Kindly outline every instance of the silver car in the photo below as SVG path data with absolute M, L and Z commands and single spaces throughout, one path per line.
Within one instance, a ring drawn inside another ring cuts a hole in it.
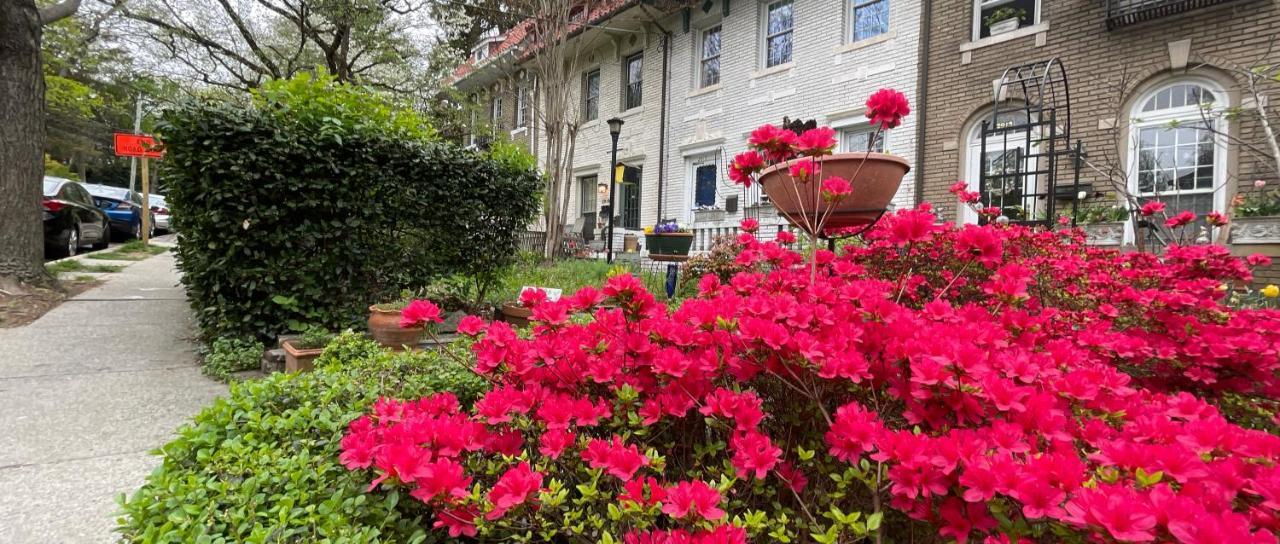
M 170 231 L 170 211 L 163 195 L 151 194 L 149 197 L 149 203 L 152 211 L 156 229 Z

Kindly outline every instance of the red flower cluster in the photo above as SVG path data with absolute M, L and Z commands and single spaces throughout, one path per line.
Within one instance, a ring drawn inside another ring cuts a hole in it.
M 818 250 L 816 272 L 794 251 L 744 235 L 738 260 L 745 270 L 725 282 L 710 274 L 699 283 L 699 295 L 670 310 L 631 276 L 612 277 L 603 287 L 533 306 L 590 314 L 590 319 L 539 321 L 525 338 L 503 323 L 490 324 L 474 344 L 475 370 L 496 385 L 466 414 L 447 393 L 409 402 L 384 401 L 352 424 L 342 443 L 342 463 L 354 470 L 372 469 L 373 485 L 403 486 L 437 513 L 436 526 L 455 535 L 531 527 L 557 531 L 555 514 L 533 507 L 544 481 L 593 481 L 595 495 L 656 530 L 613 530 L 628 542 L 741 542 L 771 538 L 728 522 L 747 509 L 827 512 L 853 495 L 828 475 L 858 474 L 886 516 L 932 524 L 941 536 L 959 541 L 1020 542 L 1022 537 L 1072 541 L 1275 542 L 1280 525 L 1280 439 L 1275 417 L 1280 388 L 1280 311 L 1231 309 L 1220 285 L 1250 279 L 1248 265 L 1219 246 L 1170 246 L 1163 256 L 1090 249 L 1079 231 L 1045 231 L 1020 227 L 936 225 L 927 208 L 897 212 L 841 254 Z M 576 504 L 589 504 L 588 495 L 567 491 Z
M 890 89 L 881 89 L 869 97 L 866 104 L 866 116 L 873 125 L 878 125 L 885 130 L 895 128 L 900 125 L 901 119 L 910 113 L 908 100 L 903 93 Z
M 440 308 L 428 300 L 412 300 L 401 312 L 401 319 L 399 324 L 401 328 L 409 328 L 420 327 L 429 323 L 439 323 L 443 322 L 441 315 Z

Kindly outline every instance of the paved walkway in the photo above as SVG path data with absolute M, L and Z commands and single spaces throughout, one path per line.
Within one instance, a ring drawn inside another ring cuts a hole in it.
M 168 441 L 177 427 L 226 389 L 224 385 L 201 376 L 190 339 L 194 333 L 170 252 L 132 264 L 102 285 L 68 301 L 28 326 L 0 331 L 0 497 L 0 544 L 115 542 L 116 496 L 135 490 L 158 464 L 158 458 L 147 453 Z

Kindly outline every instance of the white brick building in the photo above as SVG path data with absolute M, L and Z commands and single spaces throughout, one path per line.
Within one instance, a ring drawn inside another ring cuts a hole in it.
M 661 219 L 674 218 L 699 233 L 698 246 L 705 247 L 712 235 L 729 231 L 749 212 L 768 226 L 785 222 L 773 216 L 757 190 L 747 191 L 727 180 L 727 164 L 747 147 L 748 133 L 763 123 L 780 124 L 784 118 L 812 120 L 839 130 L 844 150 L 866 149 L 865 98 L 878 89 L 888 87 L 902 91 L 915 105 L 920 51 L 920 3 L 910 0 L 716 0 L 709 3 L 689 2 L 690 7 L 664 11 L 638 2 L 619 2 L 618 8 L 577 39 L 590 45 L 583 55 L 579 92 L 590 89 L 593 100 L 577 99 L 584 111 L 592 111 L 577 138 L 568 220 L 579 233 L 586 217 L 606 203 L 610 140 L 606 120 L 617 116 L 625 121 L 619 144 L 618 162 L 641 169 L 639 185 L 618 185 L 617 247 L 625 231 L 635 233 Z M 915 163 L 917 134 L 913 116 L 885 138 L 886 150 Z M 914 178 L 909 173 L 894 202 L 909 206 L 913 196 Z M 469 80 L 493 80 L 475 76 L 485 65 L 460 78 L 458 86 L 466 89 Z M 642 81 L 628 89 L 637 73 Z M 528 132 L 510 131 L 517 139 Z M 538 138 L 521 140 L 537 146 Z

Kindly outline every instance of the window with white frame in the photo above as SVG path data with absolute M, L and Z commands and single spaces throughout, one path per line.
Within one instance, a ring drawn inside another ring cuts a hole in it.
M 765 46 L 765 67 L 772 67 L 792 62 L 794 26 L 794 2 L 790 0 L 785 0 L 767 4 L 764 30 Z
M 583 110 L 582 115 L 584 121 L 589 121 L 597 119 L 599 115 L 600 93 L 600 72 L 598 69 L 587 72 L 583 78 Z
M 1217 190 L 1225 176 L 1223 142 L 1217 133 L 1219 120 L 1215 118 L 1215 111 L 1224 106 L 1225 96 L 1217 86 L 1201 80 L 1187 80 L 1164 85 L 1149 92 L 1138 100 L 1131 115 L 1130 157 L 1134 166 L 1131 173 L 1130 188 L 1142 202 L 1157 200 L 1166 203 L 1166 213 L 1171 216 L 1182 211 L 1192 211 L 1202 219 L 1209 212 L 1219 208 L 1221 196 Z
M 516 112 L 515 127 L 520 128 L 524 128 L 528 126 L 531 102 L 530 97 L 530 80 L 523 73 L 518 84 L 516 100 Z
M 490 121 L 492 125 L 496 127 L 501 125 L 501 121 L 503 112 L 502 96 L 500 86 L 495 85 L 491 90 L 490 115 Z
M 703 88 L 718 84 L 720 80 L 721 36 L 721 26 L 717 25 L 702 31 L 699 87 Z
M 643 53 L 637 53 L 625 58 L 623 65 L 623 98 L 623 111 L 628 110 L 642 106 L 643 70 Z
M 851 9 L 850 18 L 852 25 L 850 37 L 850 41 L 858 41 L 874 37 L 889 32 L 890 0 L 848 0 Z
M 695 209 L 709 209 L 717 207 L 717 166 L 713 159 L 705 159 L 693 163 L 691 167 L 693 196 L 693 205 Z
M 869 150 L 876 152 L 884 152 L 886 148 L 885 143 L 887 132 L 881 132 L 877 135 L 875 128 L 870 126 L 860 126 L 852 128 L 842 129 L 840 133 L 840 148 L 842 152 L 865 152 Z M 874 145 L 871 144 L 873 135 L 875 138 Z
M 579 204 L 580 214 L 584 216 L 593 216 L 598 212 L 596 198 L 597 192 L 598 178 L 597 174 L 579 177 Z
M 1020 28 L 1037 24 L 1040 20 L 1040 8 L 1041 0 L 974 0 L 974 16 L 973 31 L 974 39 L 979 39 L 1001 34 Z

